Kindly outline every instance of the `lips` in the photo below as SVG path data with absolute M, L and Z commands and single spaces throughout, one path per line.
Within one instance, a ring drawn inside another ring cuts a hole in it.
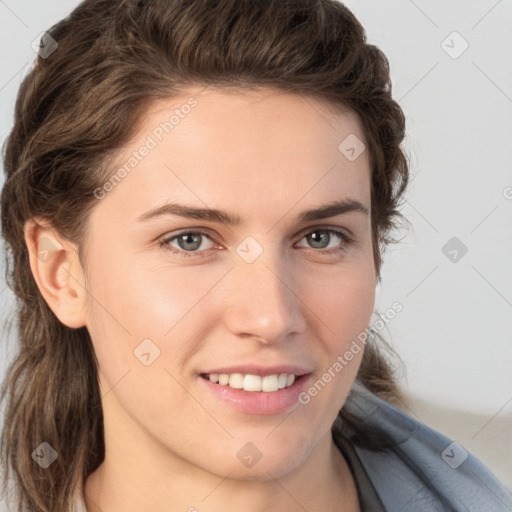
M 218 368 L 199 374 L 204 378 L 210 380 L 210 382 L 223 386 L 228 386 L 234 389 L 241 389 L 251 392 L 274 392 L 291 386 L 297 378 L 309 373 L 303 366 L 285 364 L 281 365 L 267 366 L 253 365 L 246 365 Z
M 294 379 L 291 385 L 284 388 L 272 391 L 267 387 L 268 391 L 249 391 L 245 389 L 239 389 L 233 388 L 228 385 L 223 385 L 211 381 L 205 374 L 198 376 L 199 385 L 204 391 L 207 399 L 245 414 L 264 415 L 278 414 L 286 411 L 290 411 L 299 405 L 298 397 L 310 383 L 312 376 L 311 374 L 304 374 L 295 378 L 294 374 L 290 374 Z M 254 374 L 240 374 L 244 376 L 244 380 L 250 375 L 252 379 L 256 377 L 261 380 L 263 387 L 263 380 L 270 376 L 254 376 Z M 231 378 L 233 374 L 225 374 Z

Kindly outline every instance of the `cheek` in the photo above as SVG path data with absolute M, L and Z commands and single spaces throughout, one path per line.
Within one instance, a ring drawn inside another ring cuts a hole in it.
M 306 302 L 322 322 L 323 328 L 330 334 L 323 339 L 332 340 L 331 348 L 342 349 L 349 344 L 362 332 L 368 327 L 374 307 L 375 295 L 375 275 L 371 266 L 367 264 L 342 268 L 330 275 L 328 280 L 324 278 L 315 285 L 313 279 L 307 284 Z
M 159 259 L 156 263 L 149 258 L 139 257 L 127 258 L 121 254 L 110 251 L 97 256 L 93 264 L 93 279 L 90 286 L 92 294 L 96 300 L 92 307 L 97 313 L 97 318 L 101 318 L 122 336 L 147 337 L 151 334 L 161 338 L 190 312 L 222 276 L 223 272 L 212 267 L 206 272 L 201 272 L 198 266 L 182 266 L 166 264 L 165 259 Z
M 87 325 L 102 370 L 111 386 L 129 370 L 133 372 L 146 368 L 137 358 L 136 354 L 144 347 L 144 354 L 148 349 L 159 355 L 141 378 L 141 384 L 147 379 L 151 379 L 155 372 L 169 369 L 173 374 L 184 365 L 204 336 L 204 331 L 214 320 L 214 315 L 218 308 L 207 296 L 226 272 L 226 269 L 211 267 L 202 273 L 200 266 L 180 267 L 167 265 L 163 262 L 153 264 L 137 260 L 124 260 L 107 254 L 96 257 L 94 278 L 89 285 L 93 299 Z

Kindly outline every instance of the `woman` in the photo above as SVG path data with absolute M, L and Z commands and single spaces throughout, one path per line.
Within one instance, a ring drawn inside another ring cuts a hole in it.
M 512 509 L 512 499 L 496 478 L 464 449 L 395 408 L 399 394 L 382 340 L 369 328 L 384 246 L 389 241 L 408 178 L 407 160 L 400 146 L 404 136 L 404 115 L 392 97 L 387 59 L 377 48 L 366 43 L 363 27 L 341 3 L 329 0 L 151 0 L 86 0 L 45 35 L 37 64 L 22 84 L 16 104 L 15 124 L 5 145 L 2 227 L 12 258 L 10 285 L 18 297 L 20 350 L 3 385 L 7 401 L 2 452 L 5 467 L 11 470 L 20 510 L 46 511 L 295 510 L 394 511 Z

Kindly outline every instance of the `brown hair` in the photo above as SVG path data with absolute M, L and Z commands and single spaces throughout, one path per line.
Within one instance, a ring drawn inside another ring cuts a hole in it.
M 399 105 L 392 99 L 388 60 L 378 48 L 367 43 L 363 27 L 345 6 L 334 0 L 85 0 L 68 16 L 47 31 L 59 45 L 51 55 L 40 56 L 20 87 L 15 108 L 15 123 L 4 145 L 5 180 L 1 198 L 2 234 L 7 243 L 7 281 L 16 296 L 19 349 L 2 387 L 1 399 L 7 398 L 1 453 L 7 476 L 12 466 L 19 510 L 66 512 L 76 488 L 99 466 L 104 456 L 103 419 L 98 379 L 98 364 L 87 328 L 70 329 L 59 321 L 44 300 L 31 273 L 24 235 L 25 221 L 38 217 L 46 220 L 66 238 L 77 244 L 82 264 L 88 217 L 97 200 L 93 192 L 109 176 L 108 159 L 134 135 L 149 102 L 182 93 L 189 85 L 229 86 L 235 88 L 265 87 L 285 92 L 318 96 L 349 108 L 360 116 L 371 161 L 371 210 L 375 266 L 380 275 L 381 254 L 400 215 L 397 209 L 408 180 L 408 164 L 400 145 L 404 137 L 405 119 Z M 368 388 L 390 401 L 399 394 L 390 363 L 374 340 L 367 344 L 358 376 Z M 44 440 L 58 452 L 58 458 L 47 470 L 32 461 L 31 453 Z M 364 430 L 342 409 L 340 417 L 364 438 Z

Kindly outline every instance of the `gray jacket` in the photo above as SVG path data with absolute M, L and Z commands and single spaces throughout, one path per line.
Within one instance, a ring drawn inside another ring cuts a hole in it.
M 364 512 L 444 512 L 448 511 L 465 512 L 512 512 L 512 496 L 500 482 L 480 461 L 470 454 L 460 445 L 402 412 L 366 389 L 357 378 L 344 406 L 347 411 L 363 422 L 367 429 L 377 436 L 388 441 L 390 446 L 383 450 L 374 450 L 342 437 L 337 429 L 333 427 L 333 438 L 345 455 L 354 474 L 360 495 L 361 506 Z

